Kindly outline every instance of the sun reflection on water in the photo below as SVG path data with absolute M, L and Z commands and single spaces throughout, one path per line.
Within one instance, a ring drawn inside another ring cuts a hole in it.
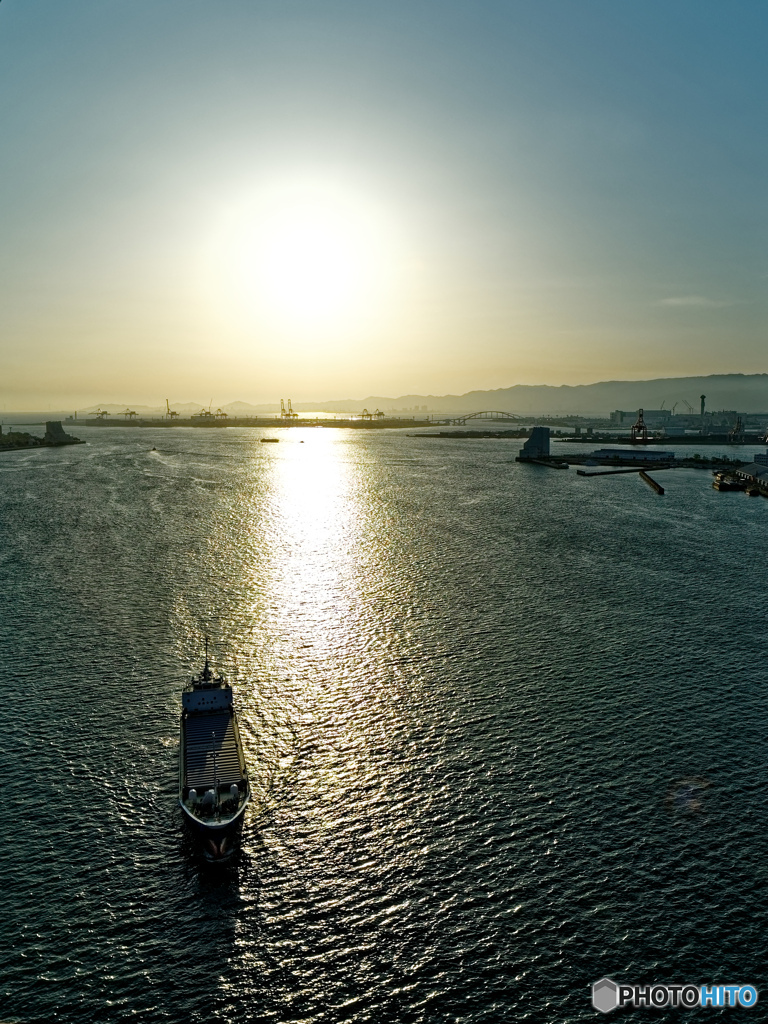
M 279 623 L 279 632 L 291 636 L 293 652 L 314 648 L 322 652 L 331 644 L 344 643 L 337 633 L 349 622 L 349 614 L 356 601 L 355 556 L 360 540 L 353 477 L 343 441 L 331 432 L 317 430 L 302 438 L 289 437 L 271 467 L 271 512 L 278 531 L 264 552 L 267 565 L 267 582 L 271 607 Z
M 397 901 L 391 891 L 394 878 L 416 878 L 427 847 L 419 838 L 420 823 L 431 802 L 419 777 L 423 761 L 438 756 L 423 723 L 425 704 L 412 699 L 421 686 L 414 661 L 414 620 L 421 590 L 407 535 L 393 528 L 392 503 L 398 500 L 402 463 L 370 458 L 369 441 L 342 430 L 281 430 L 279 445 L 252 443 L 239 490 L 233 494 L 215 543 L 222 576 L 228 581 L 230 602 L 219 624 L 237 658 L 237 696 L 247 761 L 256 799 L 244 831 L 244 853 L 258 868 L 259 885 L 243 884 L 242 897 L 259 924 L 237 929 L 229 960 L 234 975 L 256 977 L 273 970 L 291 975 L 307 999 L 329 986 L 339 999 L 357 998 L 368 985 L 366 969 L 355 981 L 347 959 L 361 965 L 388 948 L 387 930 Z M 339 929 L 344 933 L 343 955 L 334 949 Z M 368 892 L 365 910 L 357 906 L 360 891 Z M 412 898 L 410 880 L 397 899 Z M 219 994 L 226 1001 L 230 989 L 224 983 Z
M 343 732 L 349 695 L 343 694 L 350 671 L 349 653 L 355 648 L 360 601 L 357 563 L 364 543 L 358 506 L 359 482 L 345 443 L 336 431 L 295 429 L 282 438 L 279 446 L 258 446 L 255 452 L 254 485 L 250 495 L 250 535 L 244 605 L 236 617 L 253 639 L 252 668 L 256 683 L 247 706 L 253 725 L 253 757 L 266 789 L 273 791 L 285 782 L 301 758 L 312 760 L 318 733 L 331 724 Z M 336 788 L 331 772 L 314 780 L 318 793 Z

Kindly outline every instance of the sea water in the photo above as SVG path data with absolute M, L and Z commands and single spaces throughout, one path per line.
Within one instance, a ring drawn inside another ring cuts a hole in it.
M 468 1022 L 592 1020 L 592 982 L 764 983 L 768 870 L 766 736 L 766 500 L 714 491 L 706 471 L 665 470 L 663 498 L 632 475 L 587 478 L 514 462 L 518 441 L 440 440 L 384 430 L 282 429 L 279 444 L 261 444 L 258 429 L 81 429 L 86 446 L 0 454 L 0 647 L 4 725 L 0 752 L 3 1022 Z M 233 683 L 253 792 L 238 862 L 226 871 L 201 864 L 183 829 L 177 802 L 179 697 L 185 678 L 201 668 L 206 634 L 213 664 Z

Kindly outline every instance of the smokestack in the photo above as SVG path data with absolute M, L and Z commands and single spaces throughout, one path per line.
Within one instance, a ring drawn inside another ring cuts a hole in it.
M 700 399 L 701 403 L 701 407 L 700 411 L 703 419 L 705 412 L 705 400 L 706 396 L 701 394 Z

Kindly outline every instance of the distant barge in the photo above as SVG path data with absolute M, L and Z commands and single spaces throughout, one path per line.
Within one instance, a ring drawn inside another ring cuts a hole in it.
M 738 478 L 733 474 L 721 471 L 715 471 L 712 485 L 715 490 L 722 491 L 745 491 L 747 488 L 747 482 Z

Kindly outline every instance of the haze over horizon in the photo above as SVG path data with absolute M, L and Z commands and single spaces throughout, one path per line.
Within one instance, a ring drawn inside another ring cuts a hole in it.
M 458 395 L 411 394 L 395 396 L 373 395 L 293 403 L 294 410 L 302 414 L 356 414 L 365 410 L 396 414 L 409 413 L 446 415 L 475 413 L 491 409 L 519 415 L 593 416 L 604 417 L 614 410 L 665 408 L 671 413 L 679 406 L 681 415 L 698 407 L 703 393 L 708 412 L 755 413 L 768 414 L 768 374 L 724 374 L 634 381 L 604 381 L 578 385 L 520 385 L 487 391 L 475 390 Z M 78 409 L 56 409 L 48 404 L 44 413 L 42 409 L 11 410 L 0 407 L 0 416 L 16 421 L 21 417 L 79 414 L 81 419 L 103 410 L 116 423 L 129 414 L 141 418 L 166 417 L 166 402 L 157 402 L 147 405 L 123 400 L 116 402 L 91 403 Z M 169 407 L 176 416 L 188 417 L 206 409 L 232 417 L 247 417 L 280 412 L 279 400 L 261 403 L 235 401 L 223 403 L 172 399 Z
M 609 0 L 461 3 L 285 0 L 108 4 L 85 0 L 75 5 L 0 3 L 0 169 L 0 409 L 79 408 L 101 402 L 161 403 L 166 395 L 215 396 L 215 407 L 239 400 L 259 405 L 288 394 L 298 403 L 371 395 L 455 394 L 527 384 L 569 385 L 764 370 L 766 258 L 765 9 L 759 3 L 671 0 L 619 6 Z

